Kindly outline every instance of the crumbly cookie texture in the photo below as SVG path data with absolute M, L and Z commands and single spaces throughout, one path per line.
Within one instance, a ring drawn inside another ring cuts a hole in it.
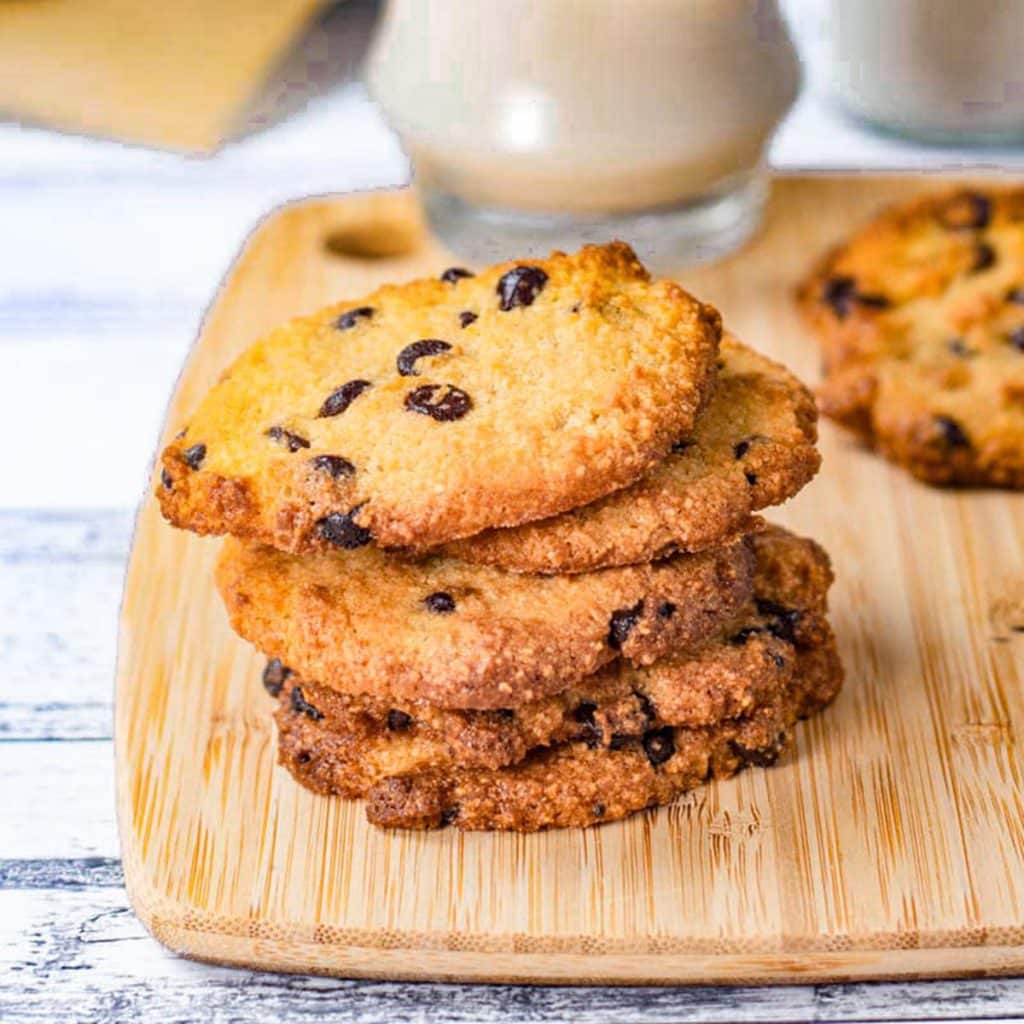
M 719 371 L 713 397 L 689 436 L 678 438 L 669 455 L 639 482 L 593 503 L 555 517 L 510 529 L 490 530 L 446 546 L 446 552 L 468 561 L 494 565 L 514 571 L 553 573 L 585 572 L 610 566 L 647 562 L 672 550 L 697 551 L 754 529 L 753 512 L 793 497 L 813 476 L 821 463 L 816 444 L 817 409 L 810 391 L 785 369 L 726 334 L 722 342 Z
M 366 545 L 429 548 L 491 528 L 512 526 L 565 511 L 633 483 L 666 455 L 674 441 L 689 434 L 712 385 L 721 330 L 719 314 L 668 281 L 653 282 L 627 245 L 614 243 L 531 262 L 508 262 L 473 275 L 453 269 L 438 278 L 385 287 L 357 302 L 340 303 L 272 332 L 245 352 L 208 393 L 181 434 L 163 452 L 157 493 L 165 516 L 175 525 L 201 533 L 232 533 L 291 552 Z
M 371 823 L 385 827 L 434 828 L 451 824 L 466 830 L 484 829 L 530 831 L 551 827 L 583 827 L 619 819 L 641 809 L 671 802 L 677 795 L 715 778 L 724 778 L 749 765 L 770 767 L 790 743 L 794 723 L 827 705 L 842 686 L 842 668 L 831 636 L 824 646 L 798 652 L 794 685 L 776 692 L 744 716 L 702 727 L 653 729 L 619 744 L 593 745 L 581 740 L 535 749 L 521 761 L 504 768 L 415 773 L 386 777 L 367 791 L 367 815 Z M 280 759 L 302 785 L 321 793 L 349 792 L 351 763 L 337 737 L 323 730 L 313 742 L 288 730 L 280 732 Z
M 618 660 L 559 695 L 518 707 L 487 711 L 443 711 L 424 702 L 389 702 L 365 695 L 346 694 L 299 678 L 277 662 L 269 664 L 263 681 L 276 700 L 282 761 L 299 777 L 311 774 L 334 793 L 362 797 L 388 776 L 502 768 L 522 760 L 534 748 L 584 740 L 589 746 L 619 749 L 667 726 L 697 728 L 744 716 L 794 686 L 798 657 L 832 642 L 825 614 L 828 588 L 832 578 L 827 556 L 814 542 L 774 529 L 758 537 L 754 598 L 714 639 L 696 650 L 676 653 L 646 668 Z M 828 695 L 812 694 L 819 703 Z
M 623 567 L 575 576 L 525 576 L 439 557 L 407 562 L 371 546 L 344 553 L 326 552 L 297 556 L 229 537 L 224 543 L 215 578 L 235 631 L 269 656 L 295 669 L 299 675 L 343 691 L 430 702 L 440 707 L 494 709 L 520 705 L 566 690 L 619 655 L 636 664 L 648 664 L 676 649 L 706 641 L 750 598 L 754 558 L 747 540 L 647 565 Z
M 1024 188 L 982 188 L 951 191 L 889 210 L 827 256 L 798 292 L 798 303 L 818 334 L 823 349 L 825 378 L 820 390 L 821 409 L 922 480 L 935 484 L 1024 487 Z
M 795 691 L 783 691 L 745 717 L 698 729 L 663 729 L 645 734 L 642 741 L 617 748 L 590 748 L 584 741 L 537 750 L 520 763 L 504 769 L 462 772 L 452 776 L 415 775 L 386 779 L 370 793 L 367 805 L 368 821 L 381 827 L 432 828 L 450 824 L 464 830 L 501 830 L 532 831 L 553 827 L 583 827 L 619 819 L 639 810 L 671 802 L 675 797 L 712 779 L 727 778 L 746 766 L 771 767 L 790 743 L 793 723 L 813 711 Z M 814 687 L 818 692 L 836 693 L 842 678 L 834 647 L 799 658 L 797 672 L 814 678 Z

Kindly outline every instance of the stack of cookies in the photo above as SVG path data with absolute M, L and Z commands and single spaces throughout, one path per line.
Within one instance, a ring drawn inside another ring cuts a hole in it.
M 227 534 L 216 577 L 234 629 L 269 657 L 262 683 L 276 700 L 280 759 L 300 783 L 319 792 L 366 799 L 369 820 L 382 826 L 529 830 L 612 821 L 748 765 L 772 765 L 788 742 L 795 721 L 827 704 L 841 684 L 841 670 L 825 612 L 832 571 L 816 543 L 764 525 L 755 512 L 794 495 L 817 471 L 814 403 L 798 380 L 722 331 L 719 314 L 669 281 L 653 282 L 627 246 L 617 243 L 471 273 L 458 267 L 293 321 L 252 346 L 230 367 L 162 457 L 159 499 L 171 523 L 201 533 Z

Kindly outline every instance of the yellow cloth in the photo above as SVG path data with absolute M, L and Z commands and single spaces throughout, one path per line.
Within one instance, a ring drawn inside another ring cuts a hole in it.
M 68 130 L 187 151 L 204 151 L 216 147 L 234 127 L 234 119 L 288 45 L 292 43 L 322 0 L 5 0 L 0 0 L 0 115 Z

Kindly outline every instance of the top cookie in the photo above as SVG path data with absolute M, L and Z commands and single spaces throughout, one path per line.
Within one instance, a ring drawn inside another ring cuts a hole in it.
M 491 530 L 446 546 L 446 552 L 460 559 L 522 572 L 577 573 L 612 566 L 652 561 L 672 550 L 695 552 L 752 529 L 751 513 L 786 500 L 807 484 L 819 467 L 820 457 L 815 446 L 817 412 L 812 394 L 785 369 L 726 334 L 722 341 L 720 367 L 713 396 L 690 435 L 677 441 L 669 455 L 638 483 L 571 512 L 511 529 Z
M 202 533 L 233 533 L 294 553 L 334 545 L 350 549 L 376 540 L 383 546 L 431 547 L 493 527 L 512 526 L 584 504 L 634 482 L 691 430 L 714 373 L 720 330 L 719 314 L 668 281 L 653 282 L 627 245 L 614 243 L 540 261 L 506 263 L 473 275 L 452 268 L 437 279 L 384 287 L 362 300 L 342 303 L 282 327 L 248 349 L 203 400 L 186 429 L 163 453 L 159 495 L 164 515 L 174 524 Z
M 933 483 L 1024 487 L 1024 188 L 951 191 L 889 210 L 832 253 L 799 290 L 799 302 L 818 333 L 824 350 L 825 379 L 820 392 L 822 411 L 853 429 L 920 479 Z

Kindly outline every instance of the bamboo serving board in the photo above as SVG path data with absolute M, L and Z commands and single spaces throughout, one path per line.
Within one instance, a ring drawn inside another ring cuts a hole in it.
M 160 941 L 188 957 L 263 968 L 373 977 L 592 983 L 796 981 L 1024 972 L 1024 495 L 930 490 L 873 456 L 826 423 L 821 431 L 824 467 L 816 482 L 774 518 L 822 540 L 835 561 L 834 620 L 848 672 L 848 685 L 832 710 L 798 727 L 797 746 L 777 766 L 695 791 L 671 807 L 593 829 L 532 835 L 380 832 L 367 825 L 360 804 L 312 795 L 276 766 L 271 704 L 260 686 L 261 659 L 231 633 L 210 579 L 217 543 L 167 528 L 149 495 L 139 513 L 122 614 L 116 724 L 120 824 L 127 891 L 140 918 Z M 308 201 L 275 212 L 255 231 L 213 305 L 170 405 L 167 432 L 175 430 L 223 368 L 247 343 L 292 314 L 368 290 L 379 282 L 438 272 L 453 259 L 425 233 L 413 195 L 397 192 Z M 934 180 L 859 177 L 780 179 L 760 237 L 730 261 L 683 275 L 684 284 L 722 309 L 728 325 L 749 342 L 815 380 L 816 348 L 793 314 L 790 288 L 819 252 L 883 202 L 935 186 Z

